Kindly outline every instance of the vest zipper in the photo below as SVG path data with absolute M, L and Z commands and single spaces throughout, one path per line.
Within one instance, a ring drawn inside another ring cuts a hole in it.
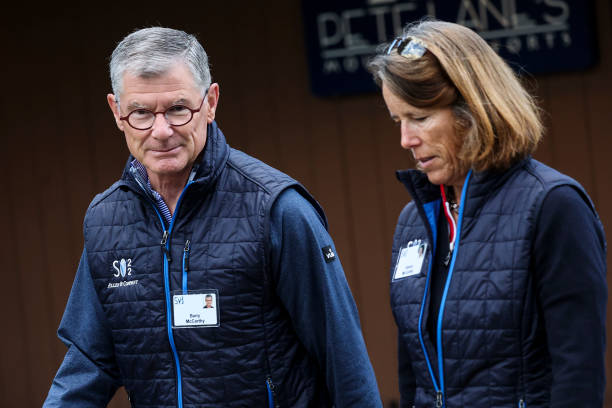
M 166 229 L 165 231 L 164 229 L 162 239 L 160 243 L 161 249 L 162 249 L 162 253 L 166 258 L 169 263 L 172 261 L 170 251 L 170 246 L 168 241 L 169 233 Z
M 188 281 L 189 261 L 190 243 L 190 239 L 186 240 L 183 255 L 183 270 L 182 281 L 183 293 L 187 295 Z
M 183 196 L 193 181 L 197 167 L 194 166 L 188 181 L 180 195 L 168 229 L 166 231 L 164 219 L 160 213 L 154 201 L 148 196 L 147 191 L 136 171 L 132 171 L 133 176 L 143 191 L 145 196 L 153 207 L 160 220 L 163 230 L 162 238 L 160 244 L 163 256 L 164 287 L 166 306 L 167 333 L 170 346 L 174 359 L 176 370 L 177 404 L 178 408 L 183 408 L 182 393 L 182 378 L 179 357 L 174 340 L 172 326 L 172 312 L 169 273 L 169 263 L 171 262 L 170 247 L 170 238 L 174 224 Z
M 268 393 L 268 407 L 271 408 L 280 408 L 280 405 L 276 404 L 275 391 L 276 388 L 272 381 L 270 376 L 268 376 L 266 380 L 266 384 Z
M 160 243 L 164 260 L 163 265 L 164 288 L 166 304 L 167 333 L 170 346 L 174 359 L 177 377 L 176 382 L 178 408 L 183 408 L 182 393 L 182 379 L 179 356 L 175 345 L 172 327 L 172 312 L 169 273 L 169 265 L 171 261 L 170 248 L 170 238 L 174 224 L 176 215 L 185 192 L 192 182 L 188 182 L 181 194 L 178 201 L 168 229 L 163 231 L 162 239 Z M 151 202 L 163 226 L 165 225 L 163 218 L 154 202 Z
M 428 268 L 428 274 L 427 274 L 425 291 L 422 302 L 421 307 L 418 324 L 418 333 L 420 342 L 424 355 L 428 368 L 433 385 L 435 394 L 442 393 L 438 385 L 435 374 L 434 374 L 430 359 L 425 345 L 422 334 L 423 316 L 427 294 L 429 287 L 433 257 L 430 252 L 430 260 Z
M 425 307 L 426 300 L 429 287 L 432 267 L 433 261 L 433 248 L 429 255 L 429 263 L 424 292 L 419 315 L 418 326 L 417 330 L 421 346 L 426 362 L 432 383 L 434 387 L 434 394 L 436 395 L 442 390 L 438 387 L 438 383 L 432 367 L 428 352 L 423 339 L 422 329 L 423 325 L 423 318 Z
M 454 251 L 453 251 L 448 273 L 439 309 L 436 334 L 437 338 L 437 347 L 439 387 L 431 366 L 427 350 L 422 339 L 421 327 L 422 325 L 422 320 L 429 283 L 433 253 L 431 256 L 425 291 L 421 307 L 418 331 L 423 351 L 430 373 L 436 395 L 435 408 L 445 408 L 444 377 L 442 339 L 442 324 L 445 304 L 453 272 L 456 259 L 459 249 L 463 216 L 465 206 L 467 189 L 472 172 L 471 169 L 467 175 L 463 187 L 461 197 L 461 205 L 459 211 Z
M 168 230 L 164 232 L 165 241 L 164 264 L 164 281 L 166 300 L 167 328 L 169 340 L 175 362 L 177 377 L 177 392 L 178 408 L 183 408 L 182 393 L 182 379 L 179 356 L 174 340 L 172 326 L 172 312 L 170 288 L 169 273 L 169 264 L 171 260 L 170 255 L 170 238 L 181 202 L 185 193 L 192 182 L 190 180 L 184 188 L 180 195 L 174 212 L 171 219 L 170 225 Z M 156 207 L 157 214 L 161 217 Z
M 169 287 L 170 287 L 169 278 L 169 259 L 166 252 L 168 250 L 169 243 L 167 241 L 165 247 L 166 251 L 162 251 L 164 259 L 164 284 L 166 303 L 167 333 L 172 353 L 174 358 L 177 376 L 177 394 L 178 408 L 183 408 L 182 399 L 182 385 L 181 372 L 179 358 L 173 336 L 172 323 L 172 314 L 171 299 Z M 164 237 L 167 239 L 169 235 L 169 231 L 164 231 Z

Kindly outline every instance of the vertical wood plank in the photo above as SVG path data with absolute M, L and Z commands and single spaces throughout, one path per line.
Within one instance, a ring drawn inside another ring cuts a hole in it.
M 278 106 L 274 97 L 275 90 L 272 86 L 269 76 L 276 61 L 268 56 L 275 53 L 269 33 L 270 28 L 265 24 L 269 11 L 267 7 L 260 7 L 259 3 L 249 2 L 242 5 L 240 13 L 233 15 L 242 37 L 236 45 L 240 58 L 239 63 L 242 68 L 242 75 L 231 79 L 242 91 L 243 108 L 242 115 L 244 126 L 242 131 L 244 151 L 249 154 L 276 168 L 281 168 L 283 161 L 279 148 L 280 135 L 276 126 L 276 120 L 278 113 Z M 243 38 L 246 34 L 248 39 Z
M 22 311 L 25 300 L 22 291 L 22 276 L 14 238 L 20 225 L 25 221 L 16 218 L 14 206 L 16 198 L 13 193 L 11 180 L 18 179 L 19 169 L 15 169 L 7 160 L 0 160 L 0 170 L 3 177 L 1 184 L 4 197 L 0 202 L 0 222 L 5 232 L 0 239 L 0 267 L 3 272 L 3 284 L 6 293 L 0 298 L 0 316 L 9 334 L 2 337 L 0 352 L 0 406 L 10 407 L 19 406 L 28 399 L 29 362 L 27 356 L 27 344 L 30 340 L 25 329 L 25 319 Z M 16 151 L 18 145 L 13 141 L 9 144 L 4 144 L 8 151 Z M 5 131 L 12 134 L 16 125 L 11 125 L 9 121 Z M 15 95 L 10 86 L 7 94 Z
M 277 0 L 268 9 L 266 25 L 269 29 L 268 34 L 272 55 L 283 55 L 282 63 L 275 63 L 270 68 L 269 77 L 277 109 L 276 114 L 275 127 L 278 134 L 279 152 L 282 158 L 281 169 L 295 178 L 308 188 L 313 182 L 313 171 L 312 148 L 313 136 L 310 132 L 309 122 L 317 119 L 307 116 L 304 110 L 306 102 L 310 97 L 308 89 L 308 81 L 306 69 L 305 52 L 301 33 L 302 29 L 299 19 L 299 5 L 295 2 L 289 2 Z M 276 24 L 281 20 L 291 21 L 289 30 L 286 25 Z
M 354 259 L 354 227 L 352 223 L 352 210 L 348 192 L 348 174 L 343 152 L 344 147 L 339 136 L 340 128 L 338 109 L 335 103 L 329 101 L 310 99 L 310 104 L 306 112 L 317 119 L 309 123 L 310 134 L 317 134 L 317 141 L 325 141 L 319 143 L 315 141 L 312 145 L 312 160 L 316 165 L 313 170 L 317 197 L 325 209 L 329 222 L 330 232 L 334 240 L 338 254 L 343 266 L 344 271 L 354 296 L 359 306 L 360 300 L 360 287 Z
M 55 321 L 49 313 L 50 298 L 44 272 L 45 265 L 44 250 L 41 232 L 42 222 L 42 197 L 39 193 L 40 186 L 35 178 L 35 165 L 31 147 L 27 146 L 26 141 L 42 137 L 40 127 L 33 126 L 26 130 L 15 129 L 14 134 L 21 142 L 15 145 L 16 151 L 29 151 L 30 155 L 17 155 L 10 158 L 9 162 L 13 174 L 20 174 L 17 178 L 13 179 L 10 188 L 11 196 L 17 198 L 13 205 L 13 219 L 18 220 L 14 236 L 16 264 L 14 271 L 19 277 L 18 290 L 23 301 L 19 303 L 20 318 L 25 325 L 24 341 L 26 349 L 26 356 L 23 362 L 28 370 L 27 380 L 28 392 L 22 402 L 31 406 L 40 405 L 40 400 L 43 390 L 49 386 L 55 364 L 50 336 L 53 331 L 51 322 Z M 26 100 L 22 106 L 30 106 Z
M 583 86 L 581 74 L 571 73 L 551 76 L 551 80 L 547 86 L 550 92 L 548 105 L 550 110 L 551 120 L 551 130 L 554 135 L 554 143 L 551 148 L 554 161 L 552 165 L 558 170 L 575 178 L 590 192 L 593 188 L 592 175 L 593 170 L 589 156 L 589 147 L 585 140 L 589 137 L 587 128 L 584 119 L 587 114 L 582 99 Z
M 37 120 L 27 126 L 17 127 L 13 135 L 18 141 L 17 151 L 28 154 L 13 156 L 10 161 L 13 171 L 21 176 L 12 184 L 13 197 L 19 197 L 18 204 L 14 206 L 15 218 L 29 221 L 18 226 L 15 236 L 22 296 L 28 301 L 22 303 L 24 321 L 26 326 L 26 348 L 29 365 L 27 402 L 33 406 L 40 406 L 47 392 L 57 364 L 56 352 L 60 349 L 54 339 L 56 325 L 49 270 L 53 267 L 50 263 L 50 252 L 63 253 L 63 246 L 54 246 L 66 239 L 66 230 L 52 219 L 57 208 L 62 205 L 63 186 L 55 182 L 63 179 L 61 165 L 56 162 L 61 144 L 57 128 L 49 125 L 56 120 L 57 112 L 53 97 L 56 89 L 53 81 L 54 61 L 50 53 L 55 35 L 52 18 L 44 19 L 32 16 L 31 25 L 49 34 L 41 39 L 31 31 L 29 40 L 41 47 L 38 63 L 22 66 L 22 74 L 27 78 L 37 78 L 35 98 L 24 95 L 28 99 L 18 106 L 28 107 L 27 111 L 36 113 Z
M 351 207 L 355 251 L 353 255 L 360 288 L 360 311 L 362 318 L 364 331 L 368 333 L 392 333 L 393 321 L 389 305 L 389 283 L 387 265 L 389 255 L 388 248 L 384 243 L 389 239 L 386 229 L 385 209 L 381 198 L 383 191 L 379 178 L 381 173 L 380 148 L 376 135 L 378 130 L 372 118 L 372 109 L 375 103 L 373 97 L 354 97 L 343 102 L 340 110 L 341 134 L 346 170 L 348 177 L 348 197 Z M 394 366 L 393 353 L 388 351 L 395 349 L 395 339 L 389 335 L 370 338 L 369 351 L 375 370 L 383 372 Z M 393 385 L 383 381 L 378 385 L 384 394 L 391 394 Z
M 216 114 L 216 120 L 231 147 L 244 151 L 249 147 L 249 139 L 253 139 L 252 133 L 247 132 L 248 125 L 245 120 L 245 112 L 254 108 L 245 101 L 245 95 L 253 91 L 248 82 L 256 80 L 243 58 L 243 47 L 255 48 L 253 41 L 257 41 L 257 37 L 250 34 L 241 27 L 241 22 L 232 8 L 219 5 L 203 23 L 204 27 L 199 39 L 209 56 L 213 81 L 219 83 L 220 89 L 220 99 Z M 223 39 L 219 39 L 219 33 L 223 33 Z
M 384 299 L 380 299 L 380 308 L 379 313 L 388 313 L 390 309 L 390 278 L 392 239 L 399 214 L 401 210 L 411 199 L 406 189 L 397 179 L 395 171 L 414 167 L 414 161 L 410 152 L 403 149 L 400 144 L 400 129 L 392 121 L 381 94 L 377 94 L 370 102 L 370 108 L 374 129 L 372 136 L 378 146 L 378 155 L 379 171 L 377 176 L 381 191 L 380 199 L 382 220 L 384 221 L 381 240 L 383 244 L 383 259 L 379 266 L 379 270 L 375 275 L 381 282 L 385 282 L 386 288 Z M 388 403 L 392 400 L 399 401 L 397 354 L 397 332 L 395 323 L 392 318 L 386 331 L 388 342 L 380 345 L 380 353 L 385 352 L 385 358 L 378 361 L 381 393 L 384 403 Z

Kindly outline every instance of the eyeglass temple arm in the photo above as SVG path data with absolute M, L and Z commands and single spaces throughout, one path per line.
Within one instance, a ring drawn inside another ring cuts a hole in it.
M 398 42 L 402 40 L 398 37 L 396 37 L 393 41 L 388 48 L 386 52 L 386 54 L 390 54 L 390 53 Z

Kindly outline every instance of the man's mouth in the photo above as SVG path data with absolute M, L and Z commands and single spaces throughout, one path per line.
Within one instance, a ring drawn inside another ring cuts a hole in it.
M 152 152 L 157 153 L 168 153 L 174 151 L 174 150 L 179 148 L 179 146 L 173 146 L 175 147 L 161 148 L 157 148 L 151 149 Z

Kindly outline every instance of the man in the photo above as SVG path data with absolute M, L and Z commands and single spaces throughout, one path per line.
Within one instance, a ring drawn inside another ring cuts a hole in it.
M 106 96 L 118 127 L 124 134 L 131 154 L 121 179 L 91 202 L 84 220 L 85 247 L 58 334 L 69 349 L 49 391 L 44 407 L 105 407 L 118 387 L 124 385 L 134 407 L 381 407 L 374 374 L 364 344 L 356 308 L 326 226 L 324 212 L 303 187 L 290 177 L 229 146 L 214 120 L 219 98 L 219 85 L 211 82 L 206 53 L 196 38 L 181 31 L 157 27 L 136 31 L 122 40 L 113 53 L 110 65 L 113 93 Z M 210 325 L 200 314 L 206 293 L 215 293 L 218 321 Z
M 205 303 L 204 308 L 214 308 L 212 305 L 213 299 L 211 294 L 207 294 L 205 297 Z

